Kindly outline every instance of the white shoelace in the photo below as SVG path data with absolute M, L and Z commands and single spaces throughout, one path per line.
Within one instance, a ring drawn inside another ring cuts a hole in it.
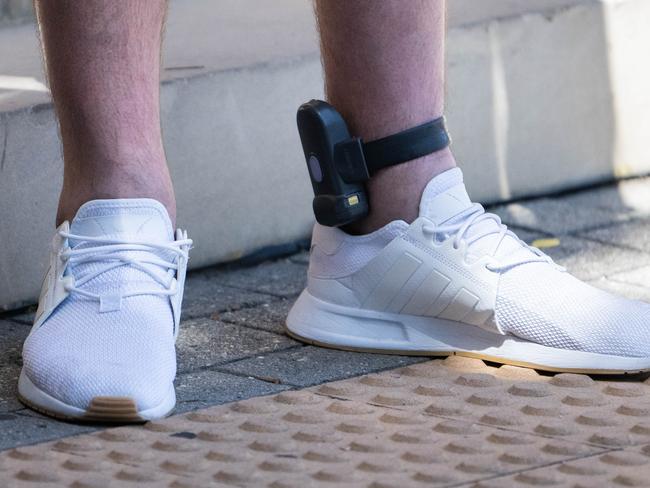
M 65 290 L 70 293 L 77 293 L 92 299 L 101 300 L 101 296 L 87 291 L 80 288 L 86 283 L 104 273 L 121 266 L 131 266 L 146 273 L 165 289 L 138 290 L 120 295 L 124 297 L 143 295 L 153 295 L 170 296 L 176 293 L 175 278 L 179 258 L 188 259 L 188 254 L 193 241 L 187 238 L 175 241 L 167 244 L 121 239 L 110 239 L 76 235 L 60 230 L 59 235 L 64 238 L 76 240 L 80 243 L 73 249 L 68 249 L 61 254 L 61 259 L 69 264 L 94 263 L 103 263 L 98 269 L 75 277 L 74 284 L 65 286 Z M 149 254 L 153 251 L 167 251 L 173 253 L 176 258 L 171 262 Z M 148 257 L 132 258 L 121 253 L 127 251 L 142 251 L 149 252 Z M 150 265 L 161 267 L 166 270 L 165 278 L 155 271 Z M 101 245 L 94 246 L 80 247 L 87 243 L 96 243 Z
M 498 265 L 488 265 L 488 270 L 499 272 L 527 263 L 538 262 L 545 262 L 555 265 L 551 258 L 538 249 L 530 246 L 520 239 L 502 223 L 498 215 L 486 213 L 482 205 L 475 203 L 459 216 L 459 223 L 436 226 L 424 225 L 421 230 L 434 238 L 439 235 L 454 236 L 453 247 L 457 250 L 463 243 L 466 250 L 472 244 L 487 236 L 497 234 L 498 236 L 488 255 L 494 257 L 507 235 L 513 238 L 529 253 L 519 253 L 510 260 L 502 262 Z M 471 227 L 485 220 L 492 220 L 496 222 L 496 226 L 486 226 L 467 239 L 466 235 Z

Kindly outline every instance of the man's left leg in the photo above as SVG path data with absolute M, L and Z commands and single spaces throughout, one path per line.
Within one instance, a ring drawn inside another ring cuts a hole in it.
M 650 305 L 613 296 L 576 279 L 540 251 L 528 246 L 502 224 L 499 218 L 470 201 L 461 172 L 447 148 L 405 163 L 382 168 L 371 174 L 365 188 L 370 206 L 369 215 L 341 229 L 316 223 L 313 234 L 307 288 L 293 307 L 286 322 L 292 335 L 323 345 L 367 351 L 438 355 L 458 354 L 555 371 L 577 371 L 599 373 L 624 373 L 650 369 Z M 323 49 L 327 98 L 346 120 L 353 134 L 370 142 L 441 117 L 443 105 L 445 1 L 355 0 L 320 0 L 316 2 Z M 321 208 L 338 210 L 340 215 L 348 215 L 327 198 Z M 440 144 L 428 145 L 432 150 L 446 145 L 448 138 L 438 132 Z M 324 173 L 311 170 L 314 182 Z M 350 157 L 344 163 L 357 162 L 360 158 Z M 417 155 L 423 151 L 407 151 L 406 155 Z M 327 214 L 324 223 L 336 220 Z

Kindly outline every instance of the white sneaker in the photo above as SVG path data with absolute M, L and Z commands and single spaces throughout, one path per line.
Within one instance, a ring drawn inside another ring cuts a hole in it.
M 175 341 L 178 331 L 188 252 L 192 242 L 183 231 L 178 230 L 175 237 L 166 209 L 157 201 L 149 199 L 92 200 L 81 207 L 71 225 L 66 221 L 57 229 L 53 242 L 49 269 L 45 278 L 34 325 L 23 347 L 23 367 L 19 381 L 19 396 L 27 405 L 52 416 L 97 421 L 133 422 L 161 418 L 175 407 L 174 379 L 176 370 Z
M 443 355 L 456 354 L 545 370 L 613 374 L 650 370 L 650 305 L 613 296 L 577 280 L 540 251 L 525 244 L 504 226 L 496 215 L 487 214 L 479 204 L 472 204 L 466 192 L 460 169 L 452 169 L 433 179 L 423 192 L 419 217 L 410 225 L 398 220 L 367 236 L 351 236 L 338 229 L 316 225 L 314 229 L 307 286 L 290 312 L 286 323 L 290 334 L 311 343 L 350 350 L 421 355 Z

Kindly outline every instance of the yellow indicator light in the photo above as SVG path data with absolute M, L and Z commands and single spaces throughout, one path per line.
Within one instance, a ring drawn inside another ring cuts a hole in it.
M 538 239 L 532 242 L 531 246 L 541 249 L 552 248 L 560 246 L 560 239 L 556 238 L 545 238 L 543 239 Z
M 357 205 L 359 203 L 359 199 L 357 195 L 353 195 L 348 198 L 348 204 L 351 206 Z

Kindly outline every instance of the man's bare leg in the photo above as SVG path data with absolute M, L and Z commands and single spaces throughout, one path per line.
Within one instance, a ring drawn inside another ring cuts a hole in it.
M 85 0 L 81 2 L 69 0 L 47 1 L 37 0 L 36 5 L 48 76 L 60 124 L 65 166 L 63 187 L 59 203 L 57 223 L 72 219 L 80 206 L 89 200 L 119 198 L 153 198 L 164 204 L 173 220 L 175 215 L 175 199 L 165 157 L 160 131 L 159 96 L 160 48 L 167 0 L 122 0 L 118 2 L 103 0 Z
M 320 30 L 327 99 L 343 116 L 353 134 L 369 141 L 407 129 L 439 117 L 443 114 L 444 100 L 444 68 L 445 0 L 411 0 L 405 3 L 401 0 L 316 0 L 316 11 Z M 394 220 L 401 219 L 411 223 L 417 216 L 422 191 L 432 177 L 456 165 L 450 150 L 446 149 L 432 155 L 381 171 L 368 182 L 370 214 L 363 220 L 350 225 L 346 230 L 355 233 L 368 233 Z
M 650 370 L 650 330 L 647 326 L 650 305 L 617 298 L 576 279 L 540 251 L 532 249 L 504 226 L 499 217 L 472 203 L 464 185 L 462 173 L 447 150 L 437 155 L 385 170 L 369 181 L 371 215 L 350 230 L 363 236 L 351 235 L 337 228 L 314 224 L 307 287 L 293 305 L 286 322 L 289 333 L 308 342 L 348 350 L 437 355 L 457 354 L 502 363 L 553 371 L 617 374 Z M 328 98 L 359 136 L 372 140 L 440 116 L 443 108 L 443 70 L 444 0 L 318 0 Z
M 166 5 L 164 0 L 37 0 L 37 7 L 49 77 L 61 128 L 65 165 L 65 173 L 57 220 L 71 223 L 57 228 L 34 325 L 23 347 L 23 365 L 17 391 L 25 404 L 56 417 L 99 421 L 136 422 L 164 417 L 175 407 L 174 377 L 176 369 L 175 336 L 178 330 L 186 263 L 191 241 L 173 230 L 174 198 L 161 140 L 159 110 L 160 43 Z

